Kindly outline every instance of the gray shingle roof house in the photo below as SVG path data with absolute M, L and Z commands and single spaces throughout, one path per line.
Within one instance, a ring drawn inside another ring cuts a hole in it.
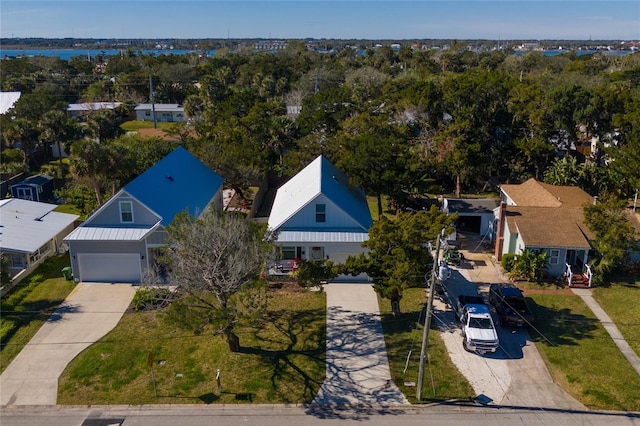
M 456 223 L 457 230 L 461 232 L 469 232 L 481 235 L 487 237 L 487 241 L 493 241 L 494 223 L 494 211 L 499 203 L 496 199 L 477 199 L 467 198 L 463 199 L 457 198 L 444 198 L 442 208 L 447 214 L 458 214 L 458 219 Z
M 342 262 L 350 255 L 356 255 L 364 251 L 360 244 L 368 239 L 368 229 L 373 223 L 364 192 L 349 185 L 348 178 L 323 156 L 319 156 L 312 162 L 278 189 L 268 221 L 269 228 L 279 232 L 277 243 L 281 246 L 284 259 L 330 259 L 335 262 Z
M 74 227 L 74 222 L 78 219 L 77 215 L 55 212 L 57 205 L 15 198 L 0 200 L 0 252 L 9 258 L 9 270 L 14 282 L 27 275 L 45 259 L 50 256 L 64 250 L 63 239 Z
M 154 262 L 159 254 L 159 249 L 166 245 L 166 227 L 178 213 L 185 211 L 196 217 L 209 208 L 219 209 L 222 205 L 222 178 L 184 148 L 179 147 L 124 187 L 93 214 L 80 226 L 64 239 L 68 242 L 74 278 L 87 282 L 141 282 L 145 276 L 154 272 Z

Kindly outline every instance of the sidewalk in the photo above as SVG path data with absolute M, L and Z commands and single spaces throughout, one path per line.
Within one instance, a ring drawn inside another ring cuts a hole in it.
M 348 406 L 358 405 L 375 406 L 407 405 L 409 403 L 391 379 L 376 294 L 370 283 L 347 284 L 334 283 L 323 286 L 327 296 L 327 325 L 326 378 L 314 401 L 314 404 Z
M 572 288 L 573 293 L 581 297 L 602 324 L 605 329 L 611 337 L 622 353 L 628 360 L 639 376 L 640 374 L 640 358 L 633 350 L 626 341 L 612 320 L 600 306 L 592 296 L 590 289 L 582 289 Z
M 57 401 L 58 378 L 71 360 L 83 350 L 106 334 L 115 327 L 132 300 L 136 288 L 128 284 L 88 284 L 80 283 L 75 288 L 0 376 L 0 406 L 19 405 L 55 405 Z

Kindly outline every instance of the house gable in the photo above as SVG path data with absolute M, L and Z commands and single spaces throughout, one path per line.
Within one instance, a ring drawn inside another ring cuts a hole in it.
M 303 230 L 313 228 L 319 230 L 353 230 L 357 232 L 362 232 L 362 227 L 357 221 L 330 199 L 323 194 L 319 194 L 287 220 L 279 229 L 284 231 L 297 230 Z
M 162 218 L 126 191 L 121 189 L 115 196 L 110 199 L 85 222 L 82 226 L 101 227 L 148 227 L 157 224 Z M 121 203 L 130 203 L 132 208 L 132 215 L 133 221 L 124 223 L 121 219 Z
M 347 177 L 323 156 L 320 156 L 278 189 L 268 222 L 271 229 L 288 229 L 292 226 L 296 228 L 351 228 L 366 232 L 372 223 L 370 212 L 363 192 L 349 186 Z M 327 222 L 318 224 L 315 220 L 315 204 L 327 204 Z

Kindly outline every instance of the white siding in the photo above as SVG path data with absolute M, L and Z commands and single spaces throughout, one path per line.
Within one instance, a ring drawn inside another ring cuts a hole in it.
M 324 195 L 321 194 L 310 202 L 293 216 L 286 223 L 281 229 L 330 229 L 359 228 L 358 223 L 338 207 Z M 326 220 L 324 223 L 320 222 L 316 222 L 316 204 L 326 204 Z

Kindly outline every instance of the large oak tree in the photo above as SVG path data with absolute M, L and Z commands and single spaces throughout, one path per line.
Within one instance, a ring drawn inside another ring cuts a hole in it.
M 266 226 L 247 221 L 243 216 L 209 210 L 197 218 L 184 213 L 178 215 L 167 229 L 169 234 L 169 246 L 168 255 L 171 260 L 171 282 L 178 286 L 178 291 L 183 297 L 173 302 L 170 315 L 177 323 L 198 333 L 210 332 L 224 336 L 232 352 L 240 351 L 240 340 L 235 332 L 236 326 L 244 321 L 252 321 L 259 317 L 266 307 L 266 294 L 258 278 L 266 263 L 275 253 L 274 245 L 266 235 Z

